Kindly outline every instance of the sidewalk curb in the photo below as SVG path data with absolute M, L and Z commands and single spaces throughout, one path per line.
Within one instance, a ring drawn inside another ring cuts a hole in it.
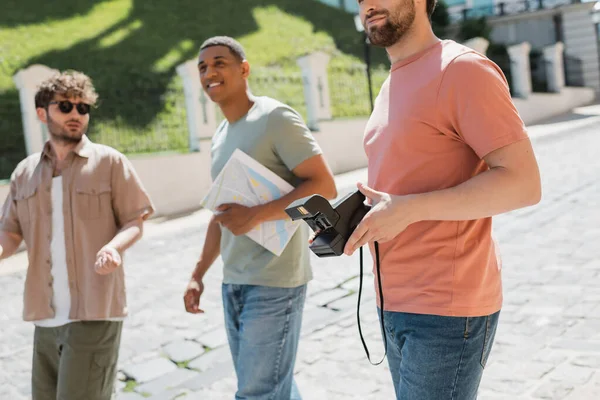
M 586 129 L 595 124 L 600 125 L 600 116 L 590 116 L 590 117 L 577 121 L 567 121 L 544 125 L 544 124 L 535 125 L 527 129 L 530 133 L 530 138 L 532 142 L 539 142 L 561 136 L 569 133 L 573 131 L 582 130 Z M 537 130 L 542 130 L 546 126 L 556 125 L 558 124 L 563 124 L 566 126 L 553 129 L 549 129 L 549 132 L 539 133 L 534 132 Z

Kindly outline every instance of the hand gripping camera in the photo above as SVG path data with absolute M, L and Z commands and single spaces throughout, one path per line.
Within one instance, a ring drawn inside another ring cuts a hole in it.
M 317 234 L 309 247 L 319 257 L 341 256 L 347 241 L 354 230 L 371 207 L 364 203 L 365 197 L 359 190 L 345 196 L 332 206 L 328 200 L 319 195 L 313 195 L 297 200 L 289 205 L 285 211 L 292 220 L 303 219 Z
M 285 211 L 292 220 L 302 219 L 317 233 L 309 247 L 318 257 L 330 257 L 342 255 L 345 246 L 351 234 L 363 218 L 372 208 L 364 203 L 365 197 L 359 190 L 347 195 L 332 206 L 325 198 L 319 195 L 314 195 L 303 198 L 291 203 Z M 384 338 L 385 354 L 379 363 L 373 363 L 363 336 L 360 321 L 360 311 L 363 277 L 363 251 L 360 247 L 360 268 L 357 313 L 358 327 L 362 343 L 369 361 L 372 365 L 378 365 L 382 363 L 387 353 L 387 338 L 384 326 L 384 317 L 381 313 L 380 323 Z M 376 266 L 377 280 L 379 291 L 379 302 L 381 309 L 384 309 L 384 301 L 379 258 L 379 246 L 375 241 Z

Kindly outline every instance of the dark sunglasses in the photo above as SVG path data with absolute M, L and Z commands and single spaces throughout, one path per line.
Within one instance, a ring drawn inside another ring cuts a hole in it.
M 57 104 L 60 111 L 65 114 L 69 114 L 73 109 L 75 107 L 80 115 L 87 115 L 90 111 L 90 104 L 80 103 L 75 104 L 69 101 L 66 100 L 62 101 L 53 101 L 48 104 Z

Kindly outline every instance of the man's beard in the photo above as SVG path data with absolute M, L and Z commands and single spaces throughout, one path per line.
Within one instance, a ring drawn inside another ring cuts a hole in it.
M 77 144 L 81 141 L 84 134 L 86 133 L 88 126 L 87 124 L 84 125 L 82 124 L 77 132 L 73 133 L 66 127 L 62 126 L 56 122 L 48 115 L 47 122 L 48 131 L 53 140 L 59 143 L 67 145 L 72 144 Z
M 384 25 L 374 27 L 371 29 L 367 29 L 367 33 L 370 43 L 376 46 L 387 48 L 397 43 L 410 29 L 414 21 L 416 12 L 413 0 L 407 0 L 405 4 L 402 5 L 403 9 L 402 11 L 394 13 L 395 14 L 392 18 L 389 11 L 385 12 L 386 17 Z

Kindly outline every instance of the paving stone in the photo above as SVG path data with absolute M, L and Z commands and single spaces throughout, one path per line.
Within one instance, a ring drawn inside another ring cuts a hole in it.
M 222 379 L 236 375 L 235 374 L 232 361 L 223 360 L 213 364 L 211 368 L 202 373 L 198 376 L 184 382 L 179 385 L 179 388 L 194 391 L 196 391 L 212 385 L 216 382 Z M 235 390 L 228 395 L 228 397 L 232 397 Z
M 582 320 L 578 321 L 569 329 L 567 337 L 570 339 L 580 339 L 589 340 L 600 339 L 600 320 L 591 320 Z
M 303 314 L 303 319 L 301 331 L 301 335 L 306 335 L 304 334 L 310 333 L 334 323 L 338 321 L 343 317 L 340 313 L 325 307 L 317 307 L 312 311 L 308 314 Z
M 125 393 L 121 392 L 122 393 L 117 393 L 116 400 L 141 400 L 145 399 L 145 397 L 138 393 L 133 392 L 129 392 Z
M 535 390 L 533 394 L 534 398 L 549 400 L 560 400 L 566 398 L 575 388 L 574 386 L 563 382 L 551 381 L 541 385 L 538 389 Z
M 0 399 L 21 400 L 25 400 L 29 397 L 27 395 L 20 392 L 15 388 L 7 385 L 2 385 L 0 388 Z
M 140 383 L 148 382 L 152 380 L 167 374 L 177 369 L 176 365 L 170 361 L 164 358 L 157 358 L 138 364 L 127 366 L 122 370 L 124 374 L 133 379 L 137 382 Z
M 582 367 L 592 368 L 595 369 L 600 370 L 600 354 L 594 354 L 590 355 L 584 355 L 578 356 L 570 362 L 574 365 Z
M 533 142 L 542 172 L 544 196 L 539 205 L 499 216 L 493 223 L 502 254 L 504 306 L 492 353 L 481 386 L 481 400 L 500 400 L 551 399 L 584 400 L 600 398 L 597 394 L 600 346 L 600 258 L 598 253 L 600 184 L 597 177 L 600 166 L 598 124 L 585 129 Z M 232 398 L 235 392 L 235 377 L 224 331 L 221 297 L 222 264 L 220 258 L 206 275 L 203 299 L 206 315 L 186 314 L 180 300 L 206 231 L 206 221 L 199 223 L 195 216 L 155 224 L 154 234 L 150 223 L 143 240 L 128 251 L 127 279 L 131 310 L 123 331 L 119 370 L 161 358 L 162 346 L 188 339 L 217 348 L 193 361 L 203 372 L 181 383 L 173 390 L 154 393 L 155 397 L 181 394 L 182 398 L 221 399 Z M 307 400 L 313 392 L 316 400 L 375 400 L 395 398 L 387 364 L 372 367 L 364 356 L 356 327 L 355 301 L 343 295 L 357 291 L 358 253 L 350 257 L 321 259 L 311 255 L 315 279 L 309 284 L 296 377 Z M 4 306 L 0 313 L 3 334 L 12 340 L 0 343 L 0 398 L 19 400 L 31 397 L 30 380 L 33 324 L 21 321 L 22 293 L 25 271 L 3 274 L 0 264 L 0 300 Z M 368 266 L 363 287 L 365 299 L 361 306 L 361 321 L 369 349 L 383 353 L 374 299 L 373 276 Z M 375 390 L 353 391 L 351 382 L 377 382 Z M 311 334 L 330 325 L 337 326 L 333 333 L 311 341 Z M 349 187 L 366 176 L 364 170 L 352 177 Z M 141 385 L 159 381 L 163 375 Z M 327 309 L 322 303 L 342 311 Z M 303 349 L 303 340 L 310 344 Z
M 339 326 L 346 329 L 352 327 L 353 327 L 356 325 L 356 321 L 355 321 L 350 318 L 345 318 L 347 319 L 341 320 L 342 321 L 338 322 L 338 326 Z
M 347 296 L 331 302 L 327 305 L 328 308 L 345 311 L 352 310 L 356 310 L 358 298 L 357 294 L 352 294 Z
M 195 342 L 189 341 L 177 341 L 169 344 L 163 347 L 165 353 L 173 362 L 178 363 L 188 361 L 198 357 L 204 353 L 205 351 L 204 347 L 199 344 Z
M 497 379 L 489 374 L 483 374 L 488 378 L 482 383 L 481 387 L 493 392 L 501 394 L 518 395 L 524 395 L 533 385 L 532 383 L 521 380 L 515 379 Z
M 593 369 L 586 367 L 579 366 L 571 364 L 563 363 L 558 366 L 548 375 L 548 379 L 555 381 L 566 383 L 568 385 L 572 385 L 574 386 L 581 385 L 589 381 L 593 374 Z
M 531 360 L 535 362 L 539 362 L 552 365 L 555 367 L 562 363 L 567 362 L 572 356 L 571 352 L 563 350 L 552 350 L 548 351 L 547 349 L 543 349 L 534 355 L 534 356 Z
M 485 374 L 492 376 L 496 379 L 507 380 L 515 379 L 526 380 L 538 380 L 542 378 L 554 369 L 556 366 L 550 363 L 546 363 L 531 361 L 524 361 L 520 365 L 516 366 L 502 361 L 491 364 L 486 368 Z
M 217 365 L 222 364 L 232 364 L 231 354 L 229 348 L 222 347 L 214 350 L 209 351 L 189 363 L 188 366 L 189 368 L 200 371 L 206 371 L 212 368 Z
M 600 341 L 591 341 L 568 339 L 562 339 L 550 344 L 554 348 L 566 349 L 584 352 L 600 352 Z
M 576 387 L 566 398 L 568 400 L 585 400 L 600 399 L 600 373 L 596 372 L 591 380 L 585 384 L 581 386 Z
M 307 302 L 320 306 L 324 306 L 333 301 L 341 298 L 349 294 L 349 292 L 343 289 L 338 288 L 334 288 L 320 292 L 312 296 L 307 298 Z
M 295 377 L 295 380 L 301 395 L 303 399 L 328 399 L 328 392 L 326 387 L 315 387 L 310 379 L 300 375 Z
M 336 384 L 329 387 L 329 392 L 337 393 L 348 396 L 355 396 L 359 398 L 363 398 L 368 395 L 377 392 L 379 386 L 374 382 L 369 380 L 349 379 L 344 377 L 342 378 L 336 379 Z
M 320 329 L 311 333 L 311 340 L 315 340 L 318 341 L 324 339 L 326 339 L 335 335 L 341 328 L 336 325 L 330 325 L 322 329 Z
M 306 297 L 309 298 L 318 293 L 330 288 L 325 284 L 323 282 L 314 279 L 307 284 L 307 288 Z
M 324 346 L 325 348 L 325 343 L 321 341 L 312 340 L 312 339 L 304 339 L 299 342 L 299 346 L 297 356 L 297 365 L 303 362 L 307 364 L 314 364 L 318 360 L 325 357 Z
M 215 349 L 222 346 L 226 345 L 228 342 L 227 335 L 224 326 L 220 326 L 220 327 L 216 329 L 209 332 L 205 333 L 198 337 L 198 341 L 205 346 L 211 349 Z
M 143 384 L 136 387 L 136 391 L 140 393 L 148 393 L 152 395 L 176 388 L 181 383 L 199 376 L 199 372 L 183 368 L 179 368 L 177 369 L 149 382 Z

